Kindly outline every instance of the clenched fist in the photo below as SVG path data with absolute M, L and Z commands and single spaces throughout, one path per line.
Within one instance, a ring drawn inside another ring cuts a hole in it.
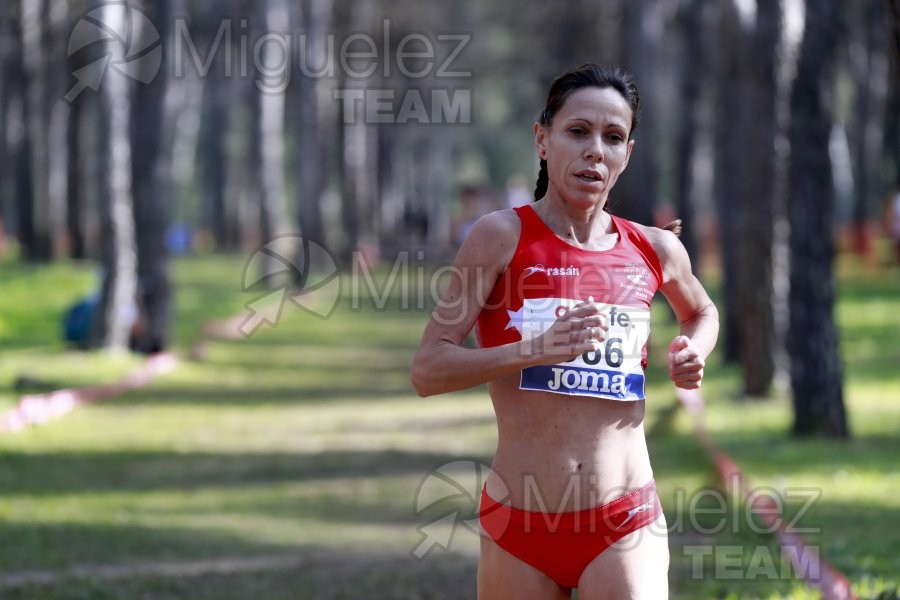
M 673 339 L 669 347 L 668 359 L 669 375 L 677 387 L 685 389 L 700 389 L 705 362 L 687 336 L 680 335 Z

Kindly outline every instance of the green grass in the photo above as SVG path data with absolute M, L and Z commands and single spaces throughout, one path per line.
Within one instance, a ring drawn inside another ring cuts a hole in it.
M 209 342 L 204 363 L 187 362 L 146 388 L 77 411 L 58 422 L 0 438 L 0 578 L 39 570 L 60 580 L 0 588 L 1 598 L 395 598 L 473 598 L 478 536 L 460 529 L 447 553 L 438 549 L 421 562 L 409 556 L 420 537 L 414 502 L 418 486 L 435 465 L 466 459 L 489 462 L 497 440 L 490 403 L 483 388 L 423 400 L 415 397 L 408 382 L 408 367 L 427 315 L 426 310 L 403 310 L 395 297 L 382 312 L 366 300 L 355 310 L 348 297 L 327 322 L 290 308 L 277 328 L 263 330 L 249 340 Z M 789 439 L 790 403 L 779 395 L 766 402 L 735 402 L 738 373 L 711 360 L 705 390 L 708 423 L 717 442 L 738 461 L 755 486 L 773 486 L 787 494 L 789 516 L 802 509 L 796 491 L 809 488 L 822 493 L 799 523 L 820 531 L 809 536 L 831 563 L 850 576 L 860 597 L 873 598 L 897 589 L 900 564 L 898 468 L 900 417 L 896 313 L 900 310 L 900 281 L 850 273 L 842 278 L 838 311 L 847 376 L 846 392 L 854 438 L 847 442 Z M 694 439 L 687 414 L 667 411 L 674 400 L 660 363 L 674 329 L 662 309 L 655 316 L 647 422 L 655 474 L 672 532 L 672 598 L 815 598 L 782 565 L 773 537 L 753 532 L 742 504 L 730 505 L 723 515 L 695 513 L 690 507 L 716 508 L 711 496 L 697 493 L 719 486 L 712 463 Z M 91 288 L 92 273 L 88 265 L 64 264 L 32 269 L 0 264 L 0 407 L 16 400 L 15 381 L 23 375 L 42 382 L 69 385 L 115 380 L 136 364 L 138 359 L 66 352 L 57 339 L 63 307 Z M 240 293 L 241 258 L 215 256 L 179 260 L 172 271 L 177 282 L 175 342 L 185 352 L 204 320 L 237 314 L 248 299 Z M 208 559 L 295 556 L 303 567 L 226 573 L 115 576 L 66 571 L 77 566 L 186 564 Z M 695 566 L 692 556 L 707 547 L 711 554 Z M 776 577 L 761 561 L 769 556 L 775 561 Z
M 796 440 L 789 437 L 792 415 L 789 395 L 776 393 L 766 401 L 735 400 L 740 373 L 719 363 L 717 353 L 711 359 L 703 389 L 706 406 L 705 421 L 717 443 L 736 460 L 749 478 L 751 487 L 762 494 L 765 487 L 777 490 L 785 500 L 787 519 L 802 515 L 796 525 L 812 530 L 806 539 L 823 550 L 826 560 L 849 577 L 861 598 L 895 597 L 900 585 L 900 537 L 893 531 L 900 520 L 900 475 L 896 460 L 900 453 L 900 344 L 896 344 L 900 330 L 896 316 L 900 306 L 900 280 L 895 273 L 871 275 L 848 268 L 842 270 L 836 315 L 841 332 L 841 349 L 845 370 L 845 398 L 854 439 L 844 442 L 819 439 Z M 744 503 L 740 502 L 737 513 L 712 519 L 729 533 L 709 542 L 717 548 L 699 570 L 707 576 L 720 567 L 727 576 L 718 582 L 706 577 L 707 590 L 702 597 L 804 597 L 793 582 L 779 577 L 794 570 L 778 565 L 780 554 L 768 536 L 754 534 Z M 698 458 L 693 467 L 713 469 L 708 460 L 674 450 L 671 444 L 692 430 L 691 418 L 679 411 L 673 422 L 662 428 L 663 435 L 649 441 L 657 478 L 673 471 L 681 484 L 682 461 Z M 692 573 L 691 547 L 686 552 L 673 548 L 672 579 L 673 597 L 697 598 Z M 759 561 L 762 556 L 773 556 L 779 578 L 772 580 Z M 729 568 L 733 546 L 745 549 L 738 567 Z M 758 576 L 734 580 L 727 573 L 753 574 L 754 565 Z M 675 333 L 673 328 L 656 339 L 665 340 Z M 704 483 L 719 485 L 711 474 Z M 771 552 L 760 549 L 769 543 Z

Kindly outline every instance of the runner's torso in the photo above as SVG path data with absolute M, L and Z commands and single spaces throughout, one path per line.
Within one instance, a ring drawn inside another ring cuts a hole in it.
M 598 504 L 605 495 L 621 493 L 623 487 L 639 487 L 652 477 L 643 434 L 644 380 L 651 299 L 660 285 L 662 274 L 658 259 L 646 236 L 631 222 L 612 217 L 617 240 L 612 249 L 601 251 L 582 250 L 563 241 L 541 220 L 531 205 L 515 209 L 522 225 L 519 241 L 512 259 L 487 299 L 477 323 L 476 333 L 483 348 L 538 337 L 569 307 L 592 296 L 611 325 L 599 350 L 562 364 L 532 367 L 491 383 L 489 387 L 496 412 L 500 439 L 493 470 L 503 478 L 515 507 L 535 500 L 535 488 L 539 488 L 548 510 L 572 510 Z

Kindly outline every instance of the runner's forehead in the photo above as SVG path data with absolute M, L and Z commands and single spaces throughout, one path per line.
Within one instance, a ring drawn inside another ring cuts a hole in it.
M 561 122 L 568 124 L 581 121 L 589 124 L 602 126 L 617 125 L 627 129 L 630 125 L 632 117 L 632 110 L 623 96 L 613 88 L 604 88 L 591 87 L 580 89 L 572 93 L 558 113 Z

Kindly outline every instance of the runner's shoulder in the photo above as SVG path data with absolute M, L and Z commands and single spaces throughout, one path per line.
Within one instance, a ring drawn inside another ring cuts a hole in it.
M 521 225 L 518 217 L 513 209 L 503 209 L 486 214 L 480 217 L 473 225 L 462 245 L 457 256 L 457 264 L 479 265 L 490 266 L 490 272 L 501 272 L 505 270 L 515 253 L 521 230 Z
M 637 222 L 632 222 L 644 235 L 653 248 L 657 255 L 662 266 L 665 266 L 668 261 L 673 258 L 677 259 L 687 255 L 683 245 L 678 237 L 671 231 L 667 229 L 652 226 L 648 226 Z
M 492 254 L 508 255 L 508 260 L 517 245 L 521 231 L 521 222 L 513 209 L 503 209 L 483 215 L 475 222 L 464 243 L 464 247 L 468 247 L 478 252 L 488 252 Z

